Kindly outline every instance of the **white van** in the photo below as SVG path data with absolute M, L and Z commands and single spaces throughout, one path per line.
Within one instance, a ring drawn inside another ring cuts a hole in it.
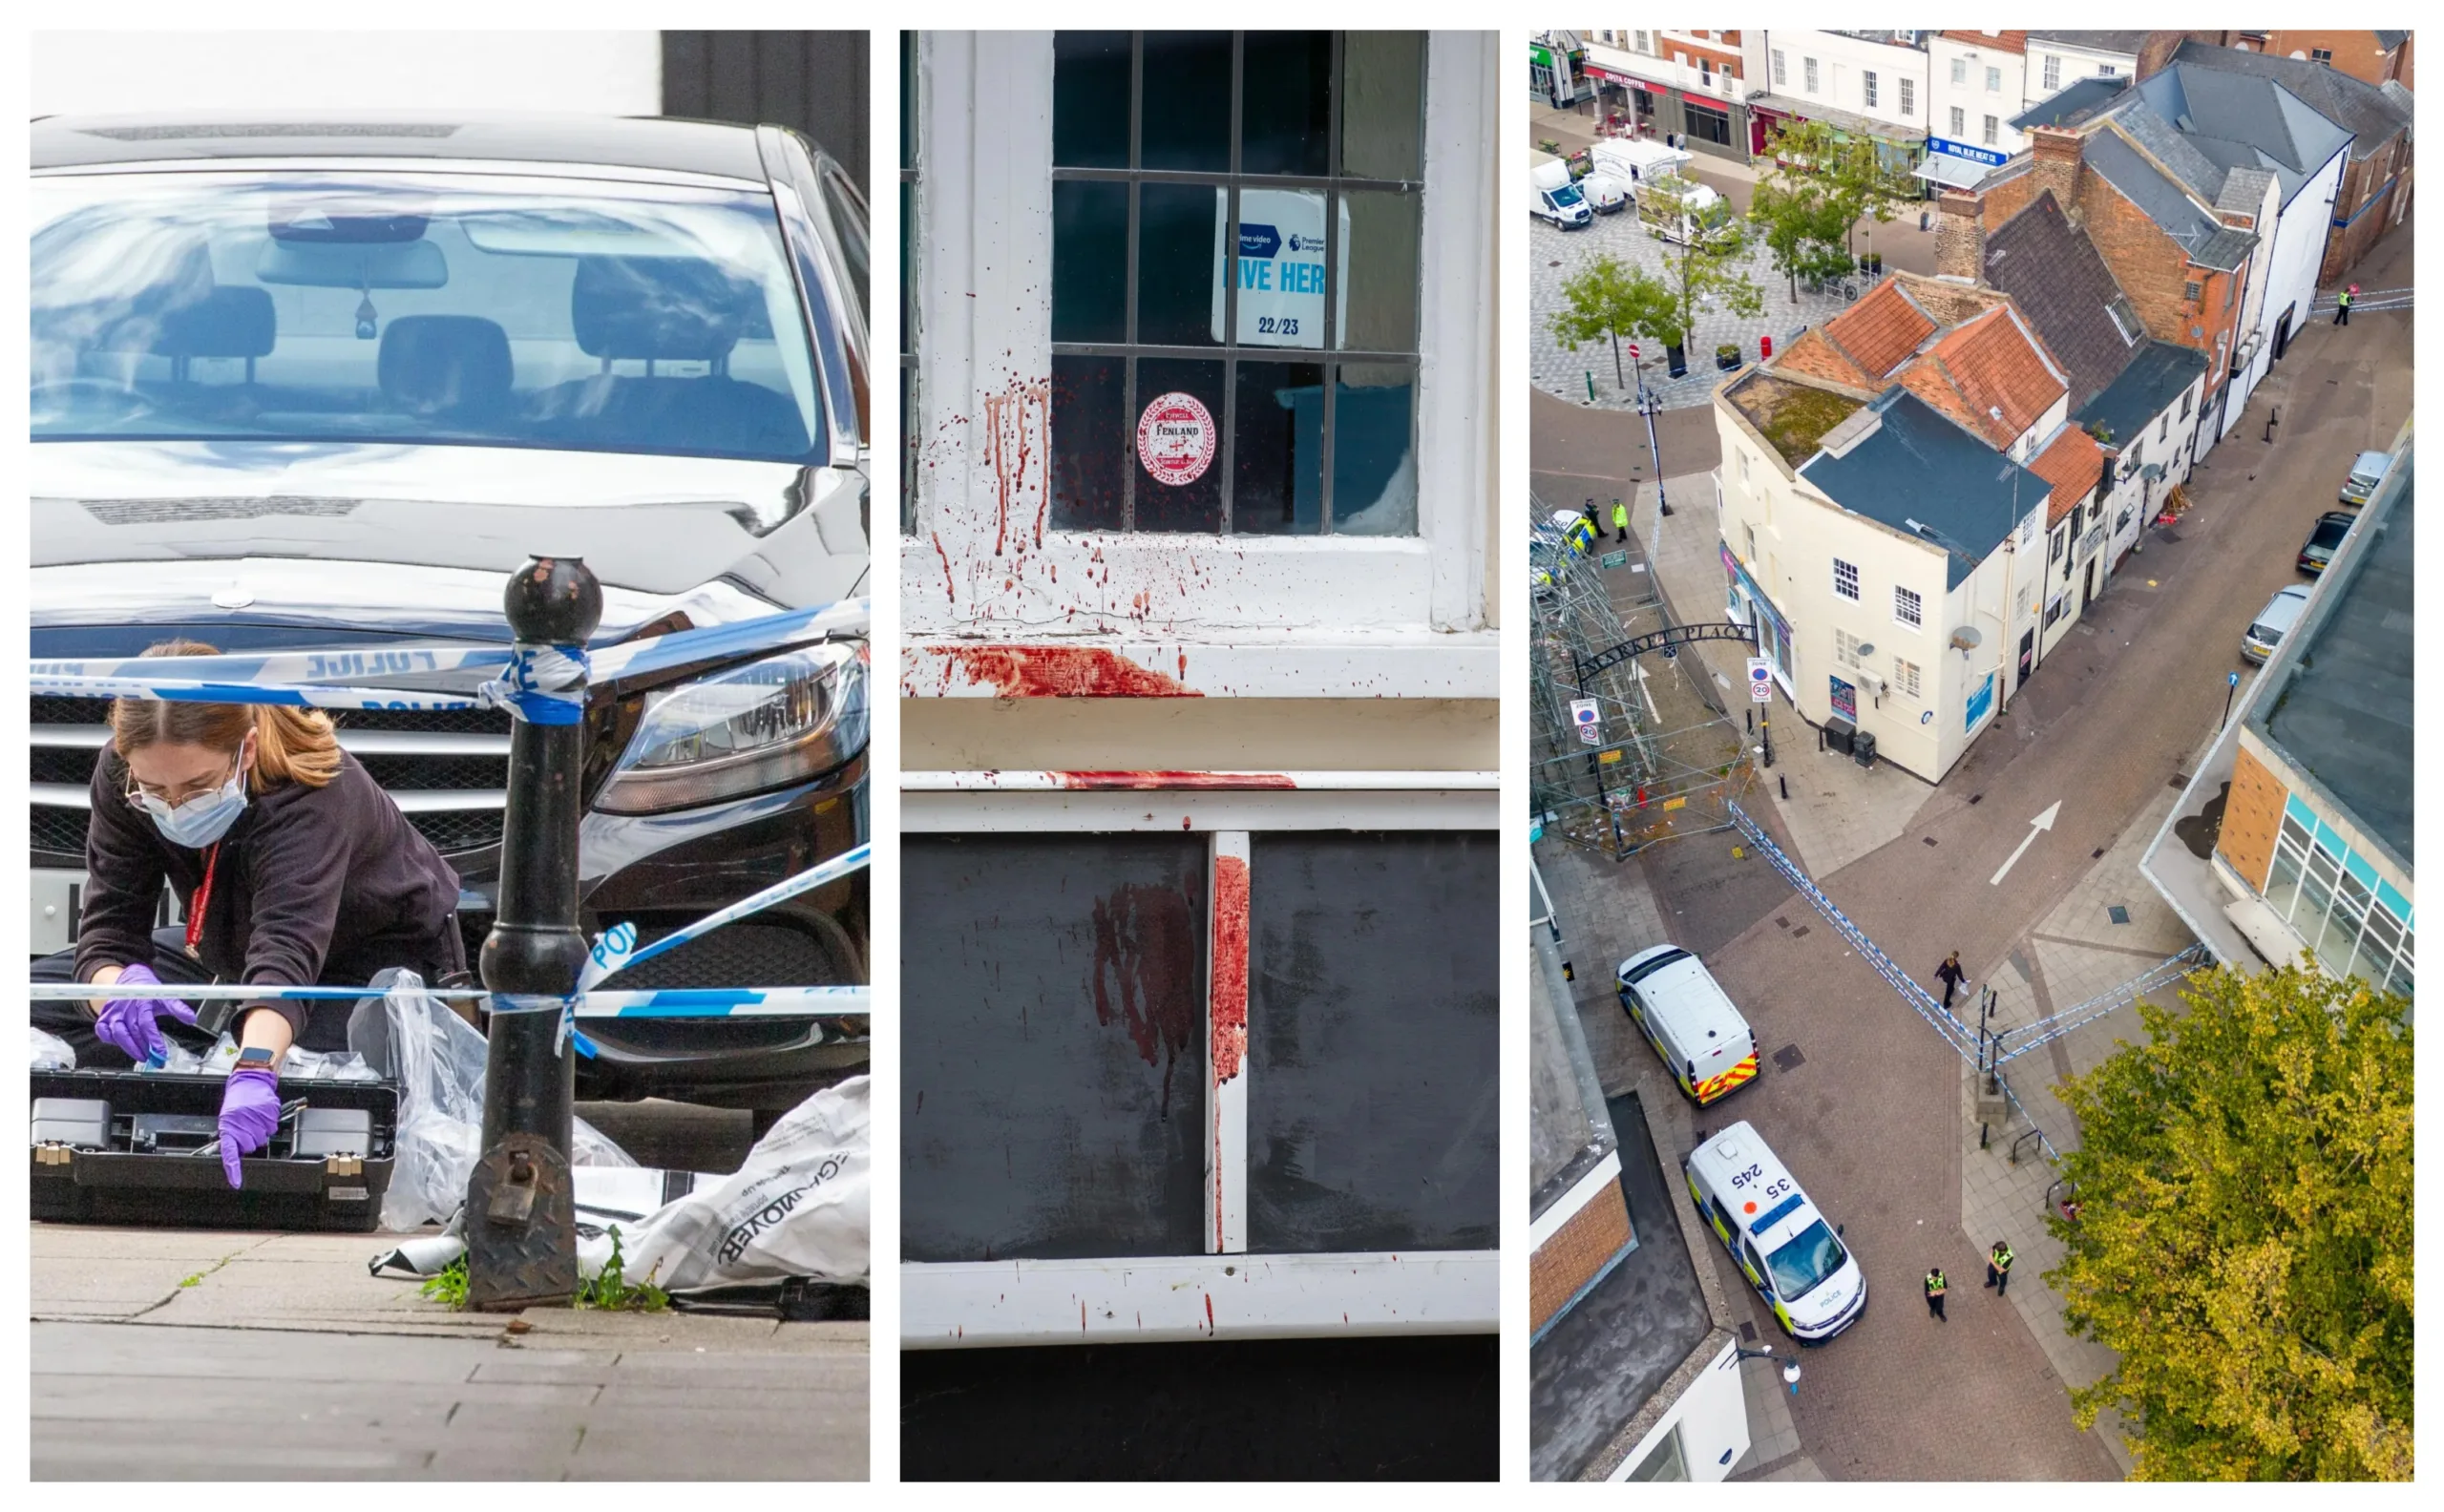
M 1646 178 L 1678 172 L 1695 159 L 1690 153 L 1651 139 L 1605 139 L 1597 141 L 1591 150 L 1591 164 L 1628 186 L 1633 199 Z
M 1757 1078 L 1759 1062 L 1753 1032 L 1696 955 L 1667 944 L 1650 949 L 1624 960 L 1616 970 L 1616 991 L 1626 1013 L 1647 1038 L 1685 1093 L 1701 1107 L 1717 1101 Z
M 1613 214 L 1625 209 L 1633 202 L 1624 181 L 1606 172 L 1594 172 L 1578 180 L 1578 188 L 1598 214 Z
M 1566 162 L 1542 153 L 1531 153 L 1531 214 L 1567 229 L 1590 224 L 1594 218 L 1584 195 L 1571 178 Z
M 1637 200 L 1640 219 L 1651 234 L 1663 241 L 1687 244 L 1700 237 L 1711 239 L 1733 228 L 1734 215 L 1730 201 L 1711 187 L 1688 178 L 1677 179 L 1679 204 L 1676 213 L 1663 196 L 1655 195 L 1642 185 Z
M 1867 1289 L 1862 1270 L 1841 1241 L 1842 1228 L 1828 1224 L 1750 1124 L 1740 1121 L 1699 1144 L 1683 1165 L 1689 1189 L 1702 1218 L 1726 1246 L 1738 1268 L 1791 1338 L 1803 1345 L 1822 1344 L 1858 1320 L 1866 1306 Z

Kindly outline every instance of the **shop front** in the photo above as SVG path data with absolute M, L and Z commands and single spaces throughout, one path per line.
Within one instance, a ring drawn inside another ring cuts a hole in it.
M 1755 583 L 1727 545 L 1717 542 L 1720 559 L 1726 573 L 1726 615 L 1733 622 L 1756 629 L 1759 655 L 1762 656 L 1784 695 L 1796 706 L 1791 629 L 1768 597 Z
M 1914 176 L 1925 183 L 1926 198 L 1933 198 L 1945 188 L 1971 188 L 2007 160 L 2005 154 L 1990 149 L 1929 136 L 1924 143 L 1924 156 L 1913 170 Z

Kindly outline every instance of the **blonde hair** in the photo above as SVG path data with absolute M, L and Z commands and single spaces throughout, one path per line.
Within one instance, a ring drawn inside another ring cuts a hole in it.
M 256 736 L 256 761 L 249 781 L 249 791 L 259 794 L 289 782 L 319 788 L 337 777 L 342 757 L 333 721 L 326 711 L 289 706 L 190 703 L 123 698 L 114 701 L 110 720 L 114 748 L 121 757 L 155 745 L 197 745 L 235 755 L 250 731 Z M 146 657 L 207 656 L 220 654 L 214 645 L 181 639 L 156 643 L 142 654 Z

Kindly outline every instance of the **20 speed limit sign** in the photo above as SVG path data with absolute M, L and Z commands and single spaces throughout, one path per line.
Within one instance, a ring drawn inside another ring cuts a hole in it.
M 1765 658 L 1752 656 L 1747 662 L 1748 680 L 1752 702 L 1761 703 L 1770 702 L 1772 687 L 1769 664 Z

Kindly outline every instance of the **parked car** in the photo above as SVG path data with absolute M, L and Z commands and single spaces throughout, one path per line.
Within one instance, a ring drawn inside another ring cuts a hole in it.
M 2357 517 L 2356 514 L 2349 511 L 2333 511 L 2322 514 L 2295 559 L 2300 570 L 2312 574 L 2321 574 L 2331 561 Z
M 1652 1044 L 1683 1093 L 1701 1108 L 1723 1098 L 1756 1079 L 1759 1065 L 1754 1032 L 1696 956 L 1676 946 L 1664 945 L 1647 949 L 1622 961 L 1616 970 L 1616 993 L 1627 1014 Z
M 1562 230 L 1588 225 L 1594 216 L 1580 187 L 1571 180 L 1567 163 L 1549 156 L 1531 155 L 1531 215 L 1553 221 Z
M 441 640 L 502 642 L 504 579 L 532 552 L 581 555 L 603 585 L 599 645 L 856 597 L 868 585 L 867 220 L 863 200 L 837 161 L 786 129 L 653 119 L 246 113 L 217 117 L 44 118 L 32 127 L 32 643 L 35 657 L 122 657 L 178 636 L 234 651 Z M 598 683 L 589 712 L 579 865 L 585 929 L 631 919 L 648 940 L 867 840 L 868 655 L 861 640 L 774 656 L 741 667 Z M 809 1019 L 608 1020 L 588 1028 L 601 1054 L 579 1063 L 580 1097 L 675 1096 L 772 1115 L 866 1062 L 865 1045 Z M 510 726 L 500 713 L 345 713 L 340 737 L 461 875 L 461 924 L 474 958 L 495 902 Z M 868 981 L 868 880 L 860 874 L 708 935 L 616 979 L 627 987 L 855 984 Z M 91 766 L 107 735 L 95 702 L 36 697 L 32 707 L 33 951 L 74 939 Z
M 2244 632 L 2241 655 L 2252 663 L 2263 664 L 2268 661 L 2288 632 L 2299 623 L 2311 590 L 2307 585 L 2293 584 L 2277 592 Z
M 2364 506 L 2382 480 L 2390 462 L 2389 453 L 2379 451 L 2362 452 L 2355 459 L 2338 495 L 2342 503 L 2355 507 Z

